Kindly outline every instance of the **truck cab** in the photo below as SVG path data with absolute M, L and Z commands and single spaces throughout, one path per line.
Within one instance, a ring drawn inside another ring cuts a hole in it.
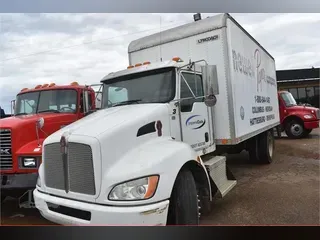
M 280 129 L 285 132 L 288 137 L 294 139 L 306 137 L 314 129 L 319 127 L 320 111 L 318 108 L 308 106 L 304 105 L 298 105 L 295 100 L 291 93 L 287 91 L 278 91 L 279 106 L 280 120 L 281 122 Z
M 85 86 L 81 86 L 76 81 L 68 85 L 60 85 L 50 84 L 38 85 L 34 88 L 30 89 L 24 88 L 18 93 L 14 102 L 14 112 L 13 116 L 0 120 L 0 145 L 1 153 L 0 158 L 1 184 L 1 197 L 2 201 L 6 196 L 18 197 L 30 189 L 34 189 L 36 185 L 37 175 L 37 171 L 42 159 L 42 144 L 45 138 L 60 129 L 82 118 L 95 109 L 95 93 L 92 88 Z

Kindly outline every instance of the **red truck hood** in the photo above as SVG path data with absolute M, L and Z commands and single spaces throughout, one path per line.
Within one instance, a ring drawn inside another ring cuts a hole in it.
M 28 125 L 32 123 L 34 123 L 35 124 L 37 120 L 42 116 L 45 120 L 45 124 L 54 122 L 58 119 L 60 119 L 66 116 L 70 116 L 70 113 L 63 114 L 51 113 L 42 113 L 40 114 L 24 115 L 8 117 L 8 118 L 1 119 L 0 123 L 0 127 L 3 128 L 8 128 L 15 129 L 19 128 L 24 125 Z
M 292 111 L 302 111 L 311 112 L 312 110 L 316 112 L 318 109 L 318 108 L 306 106 L 298 105 L 290 107 L 288 107 L 287 110 Z

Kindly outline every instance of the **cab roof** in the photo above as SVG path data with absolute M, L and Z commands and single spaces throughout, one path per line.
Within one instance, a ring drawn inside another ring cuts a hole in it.
M 156 70 L 157 69 L 168 68 L 172 67 L 173 68 L 178 68 L 188 64 L 187 63 L 182 61 L 180 58 L 175 58 L 175 60 L 171 60 L 167 61 L 159 62 L 152 63 L 148 62 L 137 64 L 134 66 L 130 66 L 126 69 L 115 72 L 110 73 L 103 78 L 102 78 L 101 82 L 104 82 L 109 80 L 112 79 L 127 75 L 129 75 L 146 71 Z
M 45 84 L 41 85 L 41 84 L 38 85 L 33 88 L 24 88 L 17 94 L 20 94 L 30 92 L 42 91 L 49 90 L 67 89 L 81 89 L 90 88 L 89 86 L 81 85 L 80 86 L 77 82 L 73 82 L 68 85 L 57 85 L 53 83 L 49 84 Z

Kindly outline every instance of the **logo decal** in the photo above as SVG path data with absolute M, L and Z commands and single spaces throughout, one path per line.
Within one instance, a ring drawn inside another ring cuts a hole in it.
M 0 152 L 1 150 L 1 154 L 3 154 L 10 155 L 11 153 L 11 149 L 1 149 Z
M 240 108 L 240 116 L 243 121 L 244 119 L 245 114 L 244 109 L 242 105 Z
M 60 140 L 60 152 L 63 154 L 67 154 L 67 141 L 65 136 L 62 136 Z
M 211 41 L 217 40 L 219 36 L 217 35 L 213 35 L 215 36 L 205 37 L 207 38 L 198 39 L 197 42 L 198 44 L 206 42 Z
M 67 194 L 69 191 L 69 185 L 68 172 L 69 172 L 68 165 L 68 161 L 67 163 L 68 157 L 68 151 L 67 146 L 68 148 L 67 141 L 67 140 L 65 136 L 62 136 L 60 140 L 60 149 L 63 166 L 64 174 L 64 180 L 65 190 Z
M 186 123 L 185 123 L 187 127 L 191 127 L 193 129 L 199 129 L 205 125 L 206 121 L 206 120 L 199 115 L 194 115 L 190 117 L 186 120 Z

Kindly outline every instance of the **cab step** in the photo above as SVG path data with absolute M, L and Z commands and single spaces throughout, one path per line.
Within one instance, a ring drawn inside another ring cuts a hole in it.
M 226 164 L 226 157 L 224 156 L 215 156 L 211 158 L 204 161 L 204 165 L 205 165 L 212 180 L 215 184 L 218 190 L 218 195 L 221 199 L 222 198 L 227 195 L 227 194 L 237 183 L 236 179 L 234 177 L 231 172 L 228 168 Z

